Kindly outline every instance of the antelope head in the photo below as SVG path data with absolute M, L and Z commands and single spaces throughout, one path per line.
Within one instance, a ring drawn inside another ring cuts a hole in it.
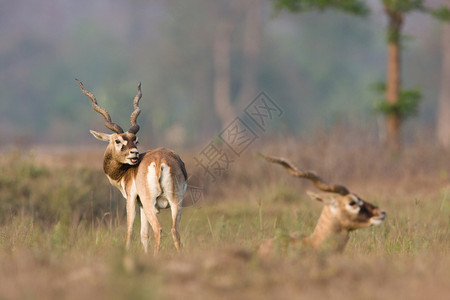
M 300 170 L 285 159 L 267 156 L 260 154 L 263 158 L 272 163 L 276 163 L 281 165 L 293 176 L 306 179 L 311 180 L 316 187 L 327 193 L 319 194 L 308 191 L 308 195 L 313 199 L 321 202 L 324 206 L 314 231 L 309 237 L 303 238 L 303 242 L 316 248 L 320 246 L 330 235 L 337 235 L 342 237 L 340 245 L 338 245 L 338 250 L 343 250 L 348 240 L 348 236 L 349 232 L 360 228 L 368 227 L 372 225 L 380 225 L 386 217 L 386 213 L 379 208 L 368 202 L 363 200 L 355 194 L 350 192 L 345 186 L 339 185 L 330 185 L 313 172 Z
M 110 116 L 106 110 L 98 105 L 96 98 L 91 92 L 86 91 L 82 83 L 78 79 L 77 81 L 83 93 L 91 99 L 93 109 L 104 117 L 105 121 L 105 126 L 115 133 L 109 134 L 90 130 L 91 134 L 97 139 L 109 143 L 105 153 L 105 157 L 108 156 L 119 164 L 136 165 L 139 161 L 139 152 L 137 148 L 138 143 L 138 139 L 136 135 L 140 128 L 136 121 L 140 111 L 138 104 L 142 96 L 141 88 L 141 84 L 138 85 L 138 92 L 133 101 L 134 109 L 130 117 L 131 127 L 126 133 L 118 124 L 112 122 Z
M 345 194 L 347 195 L 331 194 L 318 194 L 307 190 L 307 194 L 314 200 L 317 200 L 324 204 L 324 209 L 329 210 L 329 213 L 333 215 L 333 219 L 335 219 L 341 230 L 350 231 L 374 225 L 380 225 L 384 220 L 386 216 L 386 213 L 370 203 L 363 200 L 353 193 Z

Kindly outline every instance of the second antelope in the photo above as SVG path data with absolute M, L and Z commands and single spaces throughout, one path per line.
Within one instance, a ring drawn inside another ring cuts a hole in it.
M 182 250 L 179 232 L 179 224 L 181 216 L 183 196 L 186 190 L 187 173 L 183 162 L 179 156 L 171 150 L 164 148 L 160 148 L 139 154 L 137 147 L 138 141 L 136 134 L 140 128 L 136 121 L 140 111 L 138 104 L 142 96 L 141 88 L 139 83 L 137 96 L 133 100 L 134 110 L 130 116 L 131 128 L 126 132 L 118 125 L 112 122 L 108 112 L 98 105 L 95 96 L 86 90 L 81 82 L 77 80 L 83 93 L 92 100 L 93 109 L 104 117 L 106 127 L 115 133 L 108 134 L 91 130 L 92 135 L 99 140 L 109 142 L 104 154 L 103 169 L 111 184 L 119 189 L 126 201 L 127 221 L 126 248 L 129 250 L 134 220 L 136 216 L 136 206 L 139 202 L 141 219 L 141 240 L 145 252 L 148 252 L 149 228 L 149 223 L 153 230 L 155 241 L 154 253 L 157 254 L 160 248 L 161 238 L 161 226 L 156 215 L 162 209 L 170 207 L 172 216 L 172 227 L 171 231 L 174 244 L 178 252 Z
M 267 156 L 259 154 L 269 162 L 279 164 L 285 168 L 290 174 L 296 177 L 303 178 L 311 180 L 318 189 L 329 193 L 323 194 L 318 194 L 308 191 L 308 195 L 313 199 L 322 202 L 324 206 L 313 233 L 308 237 L 302 239 L 303 244 L 312 246 L 314 248 L 319 248 L 329 237 L 333 235 L 337 237 L 338 243 L 336 250 L 340 251 L 344 250 L 349 238 L 349 232 L 361 228 L 367 227 L 373 225 L 380 225 L 386 217 L 386 213 L 382 210 L 368 202 L 364 201 L 355 194 L 350 192 L 345 186 L 339 185 L 330 185 L 321 178 L 312 172 L 299 170 L 293 165 L 285 159 Z M 261 246 L 259 252 L 263 254 L 272 252 L 274 247 L 274 238 L 264 242 Z M 291 241 L 295 242 L 295 238 L 291 236 Z

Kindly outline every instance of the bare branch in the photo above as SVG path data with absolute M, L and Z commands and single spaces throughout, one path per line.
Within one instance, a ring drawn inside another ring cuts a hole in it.
M 348 189 L 341 185 L 330 185 L 327 183 L 320 177 L 313 172 L 309 171 L 305 171 L 297 169 L 294 165 L 283 158 L 278 158 L 274 157 L 266 156 L 260 153 L 258 154 L 267 161 L 272 163 L 276 163 L 282 165 L 292 176 L 308 179 L 312 181 L 317 188 L 323 191 L 328 192 L 337 193 L 341 195 L 346 195 L 350 193 Z
M 105 126 L 109 129 L 116 133 L 122 133 L 124 132 L 122 128 L 118 125 L 112 122 L 110 116 L 107 111 L 103 108 L 99 106 L 98 107 L 97 101 L 94 95 L 90 92 L 86 91 L 82 82 L 77 79 L 75 79 L 78 83 L 79 84 L 82 91 L 85 95 L 91 99 L 93 109 L 100 114 L 105 118 Z

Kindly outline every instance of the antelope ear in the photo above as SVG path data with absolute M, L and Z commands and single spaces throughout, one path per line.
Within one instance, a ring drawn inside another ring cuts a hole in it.
M 91 130 L 90 129 L 90 133 L 97 139 L 102 141 L 109 142 L 110 140 L 111 134 L 108 134 L 95 131 Z
M 337 206 L 337 203 L 334 195 L 328 193 L 324 194 L 319 194 L 309 191 L 307 191 L 308 196 L 312 199 L 321 202 L 325 205 L 328 205 Z

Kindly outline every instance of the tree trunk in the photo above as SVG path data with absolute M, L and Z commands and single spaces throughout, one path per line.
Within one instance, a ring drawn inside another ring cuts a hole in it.
M 387 76 L 386 97 L 386 101 L 391 104 L 395 104 L 399 100 L 400 78 L 400 52 L 399 45 L 391 42 L 388 46 L 388 57 Z M 397 111 L 392 111 L 386 118 L 386 126 L 387 142 L 390 149 L 397 151 L 400 149 L 401 141 L 401 118 Z
M 386 99 L 388 103 L 393 105 L 398 102 L 401 88 L 401 49 L 400 45 L 401 35 L 401 30 L 403 22 L 403 15 L 399 12 L 387 11 L 388 17 L 388 42 L 387 65 Z M 402 121 L 401 116 L 397 110 L 391 110 L 386 119 L 386 125 L 387 143 L 389 148 L 394 151 L 399 151 L 401 146 L 401 125 Z
M 450 25 L 448 24 L 443 25 L 442 40 L 442 55 L 443 55 L 441 80 L 440 95 L 438 107 L 437 134 L 438 141 L 439 145 L 446 149 L 450 149 Z
M 241 85 L 241 89 L 237 98 L 240 108 L 244 107 L 253 100 L 256 95 L 257 89 L 257 80 L 261 42 L 261 36 L 262 8 L 261 0 L 246 0 L 244 4 L 245 16 L 243 34 L 243 44 L 242 48 L 243 56 L 243 65 Z
M 236 23 L 234 10 L 235 1 L 232 1 L 231 5 L 223 11 L 219 11 L 218 17 L 219 19 L 215 34 L 213 48 L 214 72 L 214 99 L 215 111 L 221 122 L 221 128 L 226 127 L 236 115 L 233 108 L 231 98 L 231 76 L 230 72 L 231 54 L 231 42 L 232 34 Z

